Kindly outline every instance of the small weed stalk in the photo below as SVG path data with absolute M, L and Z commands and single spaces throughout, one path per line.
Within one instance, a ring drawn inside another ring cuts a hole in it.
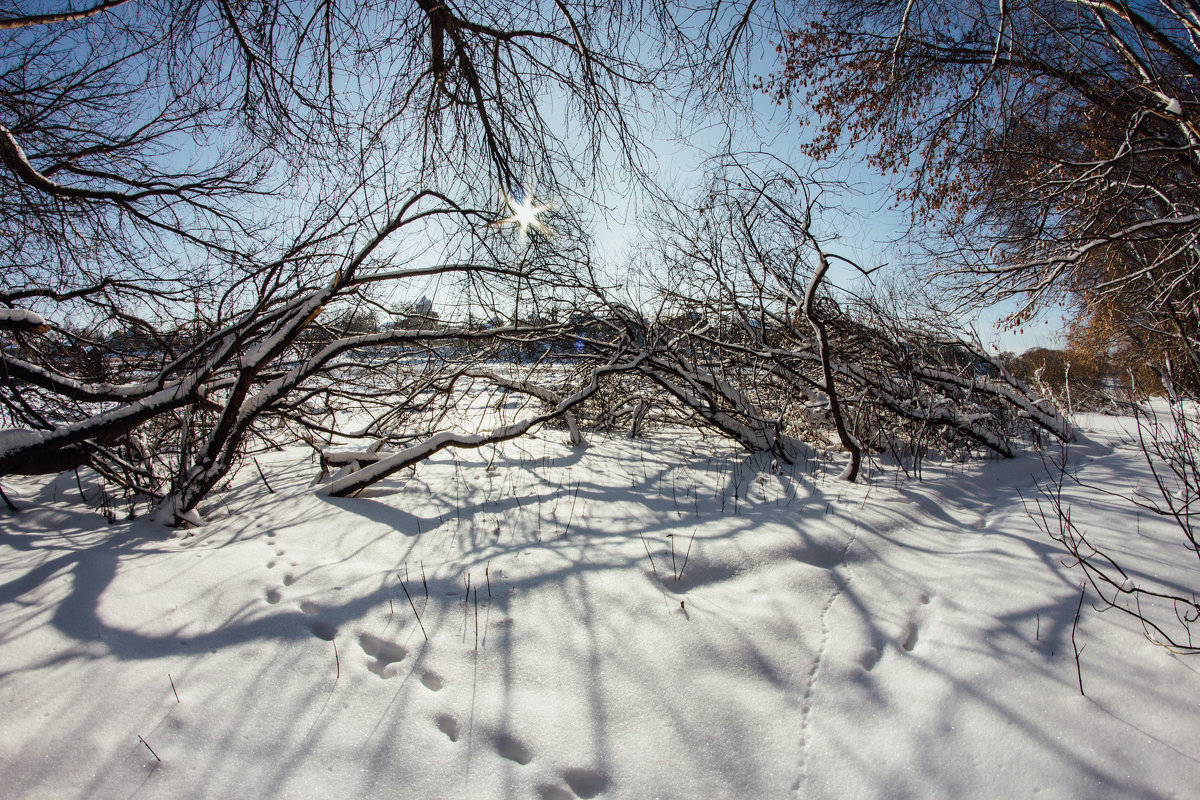
M 651 564 L 653 572 L 657 580 L 657 570 L 647 542 L 643 534 L 639 530 L 639 536 L 642 541 L 649 560 Z
M 1077 607 L 1072 627 L 1071 639 L 1074 652 L 1078 683 L 1080 690 L 1081 696 L 1085 696 L 1082 680 L 1080 660 L 1080 656 L 1082 649 L 1076 644 L 1076 631 L 1083 602 L 1087 586 L 1086 582 L 1081 582 L 1081 593 Z
M 273 494 L 275 492 L 267 480 L 257 459 L 252 457 L 252 460 L 256 467 L 258 473 L 269 493 Z
M 112 498 L 102 485 L 100 488 L 100 502 L 98 509 L 106 521 L 110 525 L 116 521 L 116 511 L 112 502 Z
M 414 612 L 414 615 L 422 631 L 425 640 L 428 641 L 428 637 L 415 606 L 415 605 L 404 583 L 401 581 L 401 586 L 406 596 L 410 603 L 410 606 Z
M 688 547 L 685 553 L 685 557 L 681 566 L 675 577 L 676 581 L 681 580 L 689 558 L 691 549 L 698 529 L 694 529 L 689 541 Z
M 576 503 L 578 498 L 579 488 L 579 483 L 577 482 L 573 493 L 567 521 L 563 529 L 562 534 L 563 535 L 567 534 L 572 523 L 575 512 Z
M 87 504 L 86 496 L 79 477 L 78 468 L 74 468 L 74 473 L 76 484 L 81 497 L 81 501 L 85 504 Z
M 173 678 L 169 672 L 168 675 L 170 684 L 177 701 L 177 704 L 181 702 L 175 685 L 173 681 Z
M 163 760 L 157 754 L 154 750 L 144 738 L 139 734 L 138 738 L 141 742 L 151 753 L 155 757 L 158 762 L 162 763 Z

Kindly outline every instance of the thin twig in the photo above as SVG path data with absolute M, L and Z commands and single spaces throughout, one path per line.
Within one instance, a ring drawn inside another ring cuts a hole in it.
M 168 673 L 168 677 L 171 684 L 172 689 L 178 703 L 182 702 L 180 699 L 172 677 L 170 673 Z
M 255 465 L 260 476 L 269 493 L 274 493 L 274 489 L 270 486 L 260 465 L 256 458 L 252 457 L 252 460 Z
M 76 483 L 82 500 L 86 505 L 87 501 L 86 496 L 84 492 L 78 472 L 78 468 L 74 468 L 74 474 L 76 481 Z
M 1081 650 L 1076 643 L 1076 630 L 1085 593 L 1086 593 L 1086 582 L 1081 582 L 1081 595 L 1078 603 L 1072 628 L 1071 639 L 1075 654 L 1075 660 L 1077 671 L 1077 675 L 1081 696 L 1086 696 L 1084 692 L 1082 681 L 1080 662 L 1079 658 Z
M 336 672 L 335 679 L 335 684 L 340 678 L 340 659 L 336 643 L 336 640 L 331 640 L 333 647 L 335 655 Z
M 401 586 L 409 601 L 415 616 L 426 640 L 428 642 L 428 637 L 411 597 L 404 583 L 402 581 Z
M 643 534 L 639 530 L 639 536 L 643 542 L 648 557 L 652 566 L 652 570 L 657 579 L 657 570 L 655 565 L 647 543 L 645 539 Z
M 696 534 L 697 529 L 694 529 L 693 533 L 689 540 L 689 544 L 685 556 L 684 561 L 675 580 L 681 580 L 683 574 L 690 555 L 690 550 Z
M 163 761 L 157 754 L 154 750 L 139 733 L 138 738 L 154 756 L 160 763 Z

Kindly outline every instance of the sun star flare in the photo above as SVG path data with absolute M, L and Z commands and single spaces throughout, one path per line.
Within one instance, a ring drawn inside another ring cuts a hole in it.
M 512 212 L 508 217 L 489 223 L 497 227 L 509 224 L 514 224 L 518 226 L 520 239 L 524 241 L 531 227 L 543 236 L 548 238 L 553 234 L 539 216 L 552 210 L 552 206 L 548 204 L 541 204 L 533 202 L 532 188 L 516 187 L 522 196 L 519 202 L 512 191 L 504 192 L 503 196 L 506 204 Z

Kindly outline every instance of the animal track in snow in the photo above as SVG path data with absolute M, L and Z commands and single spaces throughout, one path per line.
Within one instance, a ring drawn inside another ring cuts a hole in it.
M 276 566 L 277 562 L 274 560 L 272 560 L 267 562 L 266 567 L 268 569 L 272 569 Z
M 294 584 L 298 580 L 296 576 L 292 573 L 288 573 L 283 580 L 283 584 L 286 586 L 290 586 Z
M 493 744 L 498 754 L 502 757 L 522 765 L 527 765 L 532 760 L 533 755 L 529 748 L 517 738 L 506 732 L 499 732 L 493 736 Z
M 279 588 L 272 588 L 267 590 L 265 598 L 268 603 L 273 605 L 279 603 L 282 598 L 282 594 Z
M 864 649 L 857 659 L 864 670 L 869 671 L 873 669 L 880 659 L 880 651 L 875 647 L 869 647 Z
M 435 719 L 436 727 L 453 742 L 457 741 L 459 733 L 459 726 L 456 718 L 449 714 L 439 714 Z
M 563 778 L 577 797 L 587 800 L 594 798 L 605 790 L 609 785 L 610 779 L 607 774 L 598 770 L 586 768 L 572 768 L 563 771 Z
M 326 641 L 332 641 L 336 636 L 338 632 L 338 628 L 331 623 L 320 620 L 315 620 L 308 623 L 307 626 L 311 633 L 315 636 Z
M 556 784 L 543 784 L 538 787 L 537 792 L 539 800 L 575 800 L 579 798 L 589 800 L 598 796 L 607 789 L 611 781 L 607 774 L 598 770 L 586 768 L 570 768 L 562 772 L 562 778 L 570 788 L 569 791 Z
M 848 568 L 850 552 L 858 538 L 859 526 L 855 523 L 852 533 L 845 543 L 839 563 L 841 567 L 830 567 L 836 577 L 839 570 L 845 570 L 835 582 L 834 587 L 819 614 L 821 635 L 816 654 L 808 674 L 807 681 L 801 701 L 799 734 L 800 738 L 800 752 L 797 767 L 798 778 L 793 785 L 793 791 L 799 793 L 808 779 L 808 747 L 810 736 L 810 718 L 814 707 L 815 689 L 821 674 L 831 634 L 828 616 L 835 602 L 842 596 L 853 577 Z
M 375 660 L 368 665 L 368 669 L 375 674 L 385 679 L 393 677 L 398 671 L 390 665 L 404 659 L 407 654 L 407 650 L 404 646 L 386 640 L 368 633 L 364 633 L 359 635 L 359 644 L 364 653 Z
M 312 601 L 305 600 L 300 603 L 300 610 L 307 615 L 313 615 L 319 613 L 321 607 Z
M 445 685 L 445 680 L 438 674 L 432 671 L 427 670 L 420 673 L 420 682 L 431 691 L 436 692 L 441 690 Z
M 915 621 L 911 621 L 907 623 L 900 636 L 899 643 L 906 652 L 912 652 L 918 641 L 918 627 Z

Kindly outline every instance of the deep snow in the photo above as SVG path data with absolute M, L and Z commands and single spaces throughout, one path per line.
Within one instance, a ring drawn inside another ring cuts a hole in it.
M 1189 797 L 1200 783 L 1200 662 L 1150 645 L 1130 619 L 1084 609 L 1078 632 L 1085 697 L 1080 696 L 1070 636 L 1082 578 L 1024 512 L 1046 472 L 1038 453 L 990 463 L 927 466 L 923 482 L 878 472 L 865 484 L 849 485 L 804 462 L 781 470 L 689 433 L 662 432 L 640 441 L 594 438 L 589 448 L 570 449 L 562 431 L 547 430 L 496 448 L 439 455 L 351 500 L 318 497 L 309 485 L 318 466 L 299 448 L 258 459 L 275 493 L 269 493 L 253 467 L 242 470 L 190 537 L 180 539 L 146 519 L 112 524 L 81 502 L 74 475 L 4 481 L 21 513 L 0 512 L 0 784 L 4 797 L 575 798 L 802 798 Z M 1069 487 L 1075 522 L 1129 556 L 1139 574 L 1184 585 L 1195 568 L 1169 528 L 1102 492 Z M 1127 491 L 1148 472 L 1115 418 L 1099 418 L 1071 459 L 1080 476 L 1104 488 Z M 83 490 L 94 507 L 100 489 L 84 475 Z

